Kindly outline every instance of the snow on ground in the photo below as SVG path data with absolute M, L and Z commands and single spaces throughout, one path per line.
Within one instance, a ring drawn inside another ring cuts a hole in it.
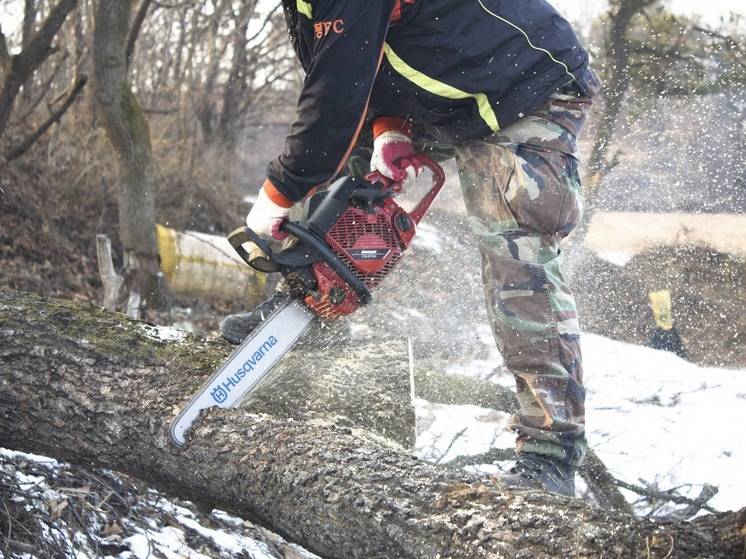
M 746 505 L 746 486 L 743 482 L 743 473 L 746 469 L 746 439 L 743 432 L 746 421 L 746 371 L 701 367 L 681 359 L 670 353 L 616 341 L 587 333 L 582 340 L 587 391 L 587 421 L 589 442 L 614 476 L 630 483 L 655 483 L 661 490 L 684 485 L 680 493 L 696 498 L 705 482 L 719 487 L 719 493 L 709 503 L 718 510 L 737 509 Z M 438 405 L 419 400 L 416 404 L 418 423 L 417 456 L 436 462 L 446 462 L 460 455 L 480 454 L 493 447 L 512 448 L 513 436 L 504 430 L 509 415 L 471 406 Z M 470 366 L 461 366 L 447 372 L 485 377 L 486 366 L 483 359 Z M 504 375 L 495 380 L 501 384 L 512 384 L 512 377 Z
M 628 481 L 635 482 L 642 479 L 666 488 L 689 483 L 695 484 L 689 496 L 698 494 L 703 484 L 708 483 L 719 487 L 719 493 L 711 502 L 712 507 L 723 510 L 737 509 L 746 505 L 746 486 L 743 482 L 743 473 L 746 469 L 746 438 L 743 431 L 746 424 L 746 371 L 701 367 L 666 352 L 610 340 L 594 335 L 586 335 L 583 340 L 588 406 L 589 442 L 614 475 Z
M 143 333 L 150 338 L 158 341 L 171 342 L 178 342 L 184 340 L 187 334 L 187 332 L 182 328 L 177 328 L 173 326 L 151 325 L 147 324 L 143 324 L 139 327 Z
M 89 471 L 45 457 L 0 448 L 0 510 L 9 510 L 13 523 L 7 526 L 0 515 L 0 557 L 32 559 L 51 557 L 82 559 L 145 559 L 159 557 L 170 559 L 319 559 L 315 555 L 252 523 L 215 509 L 208 516 L 188 502 L 167 498 L 155 490 L 136 485 L 128 478 L 106 470 Z
M 599 258 L 617 266 L 622 267 L 629 263 L 637 254 L 635 252 L 618 250 L 616 251 L 606 250 L 604 251 L 599 251 L 596 253 Z

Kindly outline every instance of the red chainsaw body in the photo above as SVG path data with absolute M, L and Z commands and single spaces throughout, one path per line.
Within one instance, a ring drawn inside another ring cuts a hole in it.
M 416 224 L 412 217 L 391 198 L 386 198 L 382 204 L 371 209 L 361 209 L 350 205 L 327 232 L 324 239 L 331 249 L 369 289 L 373 289 L 390 273 L 412 241 L 416 231 Z M 304 298 L 307 306 L 324 318 L 331 319 L 354 312 L 359 306 L 358 296 L 330 266 L 323 262 L 313 264 L 313 272 L 318 286 L 315 293 Z
M 280 272 L 284 275 L 292 294 L 303 299 L 307 306 L 318 315 L 330 319 L 349 314 L 372 299 L 371 291 L 391 272 L 413 240 L 417 226 L 444 185 L 445 176 L 440 166 L 425 155 L 419 153 L 418 160 L 429 171 L 432 178 L 432 186 L 411 211 L 404 210 L 394 199 L 403 186 L 375 173 L 363 179 L 356 177 L 341 177 L 325 191 L 316 193 L 306 201 L 306 218 L 300 223 L 284 221 L 280 229 L 296 238 L 297 242 L 280 252 L 274 252 L 267 242 L 248 227 L 240 228 L 229 235 L 228 239 L 241 258 L 258 271 L 268 273 Z M 263 251 L 263 256 L 251 256 L 242 245 L 246 243 L 254 243 Z
M 367 192 L 370 204 L 359 204 L 354 190 L 349 196 L 349 202 L 339 206 L 330 219 L 322 220 L 325 225 L 316 230 L 337 258 L 370 290 L 375 289 L 396 265 L 414 238 L 419 223 L 443 187 L 445 176 L 439 165 L 425 156 L 420 155 L 424 165 L 430 170 L 433 184 L 414 209 L 408 213 L 393 199 L 401 190 L 401 184 L 394 183 L 377 173 L 368 176 L 364 188 Z M 324 318 L 331 319 L 354 312 L 361 304 L 359 294 L 327 263 L 322 261 L 311 265 L 317 288 L 303 298 L 309 308 Z M 335 192 L 340 193 L 345 186 L 343 182 Z M 318 210 L 327 217 L 327 211 Z M 371 192 L 379 194 L 370 197 Z

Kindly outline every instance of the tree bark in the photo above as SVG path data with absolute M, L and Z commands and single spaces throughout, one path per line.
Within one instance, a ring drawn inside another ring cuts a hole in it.
M 661 522 L 592 508 L 581 502 L 531 491 L 513 492 L 501 488 L 498 480 L 424 462 L 363 433 L 320 421 L 299 421 L 252 413 L 245 409 L 210 410 L 198 421 L 187 446 L 179 449 L 169 443 L 168 425 L 183 402 L 228 353 L 224 345 L 190 339 L 177 343 L 158 342 L 145 335 L 145 325 L 89 307 L 12 292 L 0 292 L 0 445 L 129 473 L 182 497 L 255 519 L 323 556 L 339 558 L 458 557 L 737 557 L 744 549 L 746 510 L 704 517 L 694 522 Z M 305 360 L 314 361 L 314 350 L 309 347 Z
M 107 135 L 117 156 L 120 181 L 118 195 L 119 226 L 125 265 L 123 273 L 128 291 L 142 297 L 147 304 L 158 307 L 165 306 L 165 295 L 158 279 L 159 268 L 155 216 L 155 174 L 148 123 L 130 86 L 127 74 L 126 49 L 132 0 L 98 0 L 95 14 L 94 51 L 95 96 Z
M 27 48 L 31 40 L 36 20 L 37 12 L 36 0 L 24 0 L 24 14 L 22 26 L 21 49 Z M 26 105 L 32 100 L 32 83 L 29 79 L 23 87 L 22 96 L 23 101 Z

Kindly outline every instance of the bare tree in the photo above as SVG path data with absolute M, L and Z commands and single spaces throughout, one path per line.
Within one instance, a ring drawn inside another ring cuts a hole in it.
M 633 17 L 660 0 L 613 0 L 611 9 L 608 16 L 610 21 L 609 30 L 605 48 L 608 67 L 607 76 L 604 88 L 604 106 L 589 163 L 590 182 L 589 191 L 595 190 L 603 177 L 614 164 L 608 160 L 608 149 L 615 132 L 617 124 L 630 83 L 629 64 L 630 51 L 627 35 Z
M 129 84 L 126 53 L 132 0 L 98 0 L 96 5 L 93 47 L 94 54 L 95 96 L 107 135 L 116 154 L 119 170 L 118 206 L 120 236 L 124 259 L 124 274 L 123 294 L 129 293 L 130 309 L 139 308 L 141 299 L 149 305 L 162 306 L 165 299 L 159 276 L 159 262 L 155 222 L 155 175 L 148 122 Z

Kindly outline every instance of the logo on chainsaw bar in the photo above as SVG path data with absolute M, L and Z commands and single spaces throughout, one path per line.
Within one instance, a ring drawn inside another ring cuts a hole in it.
M 238 386 L 241 381 L 247 374 L 252 372 L 256 366 L 278 342 L 275 336 L 271 336 L 237 369 L 234 374 L 228 376 L 226 380 L 220 383 L 212 390 L 211 395 L 214 400 L 219 404 L 225 402 L 228 398 L 229 393 Z

